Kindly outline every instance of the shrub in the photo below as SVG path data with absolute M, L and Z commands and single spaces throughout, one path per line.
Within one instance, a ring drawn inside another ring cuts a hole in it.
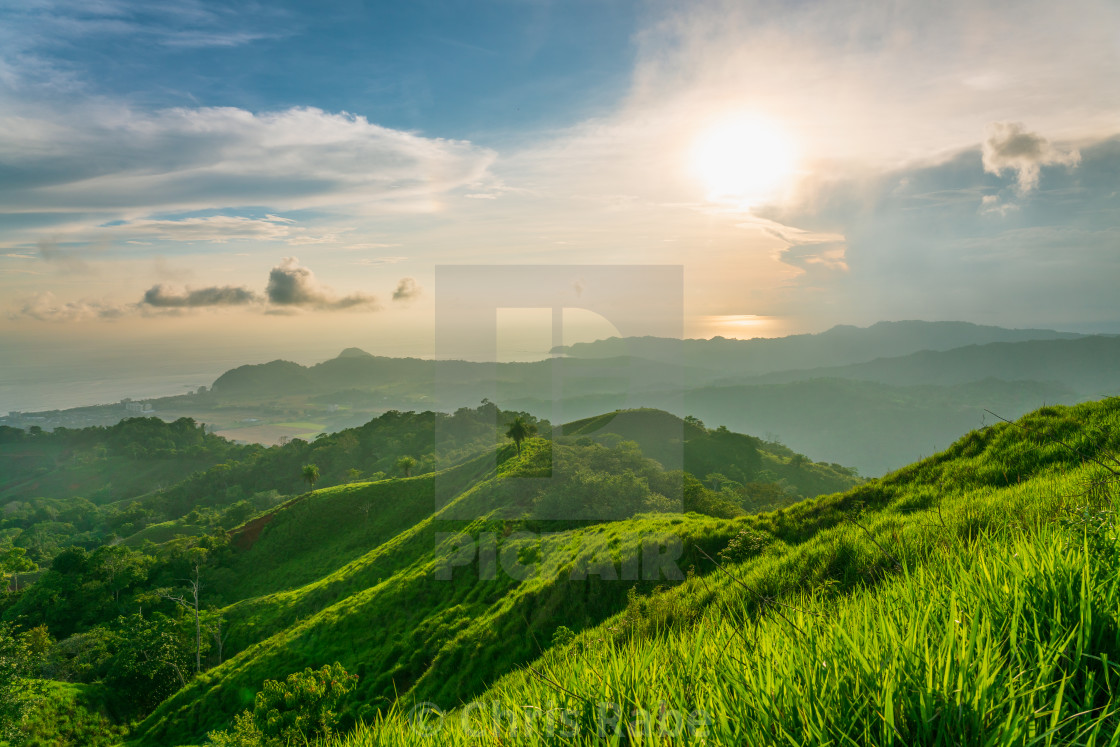
M 335 710 L 343 698 L 354 688 L 357 675 L 351 675 L 337 662 L 318 670 L 306 669 L 301 673 L 292 673 L 283 681 L 270 680 L 265 682 L 262 691 L 256 694 L 253 711 L 244 711 L 236 717 L 231 731 L 212 731 L 208 736 L 211 744 L 221 747 L 269 747 L 293 744 L 305 744 L 314 740 L 330 738 L 338 721 Z
M 735 537 L 731 539 L 726 548 L 719 553 L 719 557 L 726 563 L 739 563 L 751 558 L 762 552 L 769 543 L 772 538 L 768 535 L 748 527 L 739 532 Z

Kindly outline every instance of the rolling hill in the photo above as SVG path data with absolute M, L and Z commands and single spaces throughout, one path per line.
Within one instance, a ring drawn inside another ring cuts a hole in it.
M 164 702 L 138 729 L 141 744 L 186 744 L 233 715 L 265 679 L 337 659 L 361 679 L 346 713 L 370 723 L 354 734 L 352 744 L 473 744 L 472 718 L 497 735 L 507 728 L 470 702 L 571 709 L 580 744 L 592 744 L 597 715 L 584 703 L 612 703 L 629 712 L 657 705 L 685 714 L 704 711 L 717 742 L 766 739 L 780 733 L 858 734 L 862 743 L 971 738 L 1004 722 L 1024 738 L 1036 728 L 1057 734 L 1113 732 L 1108 660 L 1120 655 L 1120 589 L 1106 566 L 1087 565 L 1096 545 L 1068 541 L 1084 529 L 1062 518 L 1113 506 L 1114 488 L 1086 492 L 1083 486 L 1110 474 L 1098 464 L 1119 450 L 1120 400 L 1047 408 L 1020 421 L 973 431 L 942 453 L 848 491 L 804 501 L 775 512 L 724 519 L 679 513 L 642 513 L 618 520 L 569 526 L 549 535 L 523 534 L 542 525 L 531 518 L 536 495 L 512 487 L 518 478 L 535 475 L 552 463 L 547 441 L 532 441 L 521 456 L 505 446 L 499 468 L 466 488 L 455 501 L 472 505 L 475 521 L 441 521 L 438 511 L 322 579 L 287 592 L 243 601 L 226 611 L 237 624 L 256 627 L 261 639 Z M 680 574 L 617 582 L 642 537 L 676 537 L 681 544 Z M 585 450 L 581 463 L 610 452 L 649 480 L 661 467 L 616 447 L 579 443 L 581 429 L 601 430 L 601 423 L 572 423 L 575 443 L 551 448 Z M 463 542 L 482 542 L 509 536 L 509 554 L 490 565 L 480 554 L 448 567 Z M 437 735 L 421 733 L 406 714 L 416 701 L 468 716 L 444 719 Z M 523 579 L 505 571 L 528 559 L 541 560 L 541 570 Z M 369 487 L 353 486 L 315 495 L 324 505 Z M 496 519 L 512 503 L 523 508 L 522 520 Z M 583 557 L 598 573 L 573 574 Z M 530 730 L 524 743 L 553 743 Z M 575 633 L 575 640 L 554 637 L 561 625 Z M 988 676 L 964 677 L 978 665 Z M 968 705 L 978 698 L 989 704 L 979 711 Z M 641 723 L 623 722 L 621 730 L 643 728 Z
M 633 743 L 641 729 L 663 729 L 663 714 L 694 715 L 715 743 L 765 742 L 785 734 L 823 743 L 845 733 L 861 743 L 960 743 L 1000 728 L 1017 745 L 1045 732 L 1060 741 L 1116 731 L 1113 672 L 1105 662 L 1120 656 L 1120 595 L 1115 568 L 1120 399 L 1047 408 L 1012 424 L 999 422 L 967 433 L 948 449 L 880 478 L 862 483 L 841 465 L 814 462 L 779 444 L 651 409 L 610 412 L 570 422 L 516 447 L 498 442 L 492 404 L 452 416 L 401 412 L 317 441 L 324 457 L 351 440 L 362 448 L 432 437 L 438 417 L 456 423 L 462 449 L 454 464 L 418 475 L 339 481 L 259 510 L 224 531 L 148 545 L 171 584 L 193 556 L 210 616 L 223 622 L 225 654 L 143 717 L 128 740 L 139 745 L 197 744 L 249 706 L 265 681 L 337 661 L 359 678 L 342 711 L 349 744 L 476 744 L 478 726 L 496 743 L 554 744 L 556 736 L 529 724 L 512 736 L 510 714 L 564 712 L 573 744 L 600 744 L 601 703 L 642 718 L 615 719 L 617 743 Z M 304 454 L 276 447 L 268 459 L 218 473 L 251 489 L 287 455 L 301 465 Z M 221 507 L 230 486 L 219 488 L 211 468 L 163 496 L 217 491 L 194 502 Z M 107 547 L 90 556 L 69 553 L 66 563 L 103 563 L 116 556 Z M 91 617 L 63 647 L 67 652 L 100 629 Z M 421 729 L 410 713 L 421 702 L 427 714 L 452 714 Z M 760 478 L 770 478 L 772 504 L 758 514 Z M 33 621 L 35 594 L 9 608 Z M 102 593 L 88 583 L 71 595 Z M 453 498 L 437 503 L 437 484 Z

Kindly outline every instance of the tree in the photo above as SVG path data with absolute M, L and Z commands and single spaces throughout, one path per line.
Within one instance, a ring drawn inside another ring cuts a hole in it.
M 19 591 L 19 583 L 18 574 L 35 571 L 39 568 L 32 560 L 26 557 L 26 551 L 23 547 L 9 546 L 0 549 L 0 575 L 6 580 L 11 576 L 15 591 Z
M 302 477 L 309 485 L 313 489 L 314 485 L 318 480 L 320 476 L 319 468 L 313 464 L 307 464 L 302 469 Z
M 220 611 L 215 611 L 211 610 L 208 614 L 208 621 L 206 626 L 212 637 L 216 649 L 218 666 L 222 663 L 223 649 L 229 635 L 229 629 L 224 627 L 226 621 Z
M 522 442 L 536 433 L 537 429 L 535 425 L 526 421 L 523 416 L 518 415 L 508 425 L 506 436 L 515 442 L 518 455 L 520 455 Z
M 36 696 L 40 694 L 40 690 L 31 679 L 35 664 L 27 636 L 15 636 L 6 622 L 0 622 L 0 740 L 7 739 L 18 745 L 21 741 L 22 733 L 21 724 Z
M 411 477 L 411 471 L 418 463 L 415 458 L 406 455 L 399 458 L 396 463 L 396 467 L 402 471 L 406 477 Z
M 172 596 L 169 590 L 157 590 L 156 593 L 158 597 L 172 602 L 186 610 L 193 612 L 196 636 L 195 673 L 201 672 L 201 654 L 202 628 L 199 608 L 201 584 L 200 579 L 200 566 L 205 552 L 200 550 L 194 556 L 193 578 L 183 579 L 189 584 L 191 596 L 190 600 L 182 595 Z
M 187 684 L 190 662 L 190 646 L 183 638 L 177 623 L 159 614 L 147 619 L 138 614 L 119 618 L 113 632 L 110 647 L 114 652 L 103 680 L 112 696 L 130 715 L 150 713 L 162 701 Z
M 113 601 L 120 613 L 120 593 L 146 581 L 149 567 L 153 559 L 130 549 L 123 545 L 104 545 L 95 550 L 89 557 L 90 567 L 103 579 L 113 596 Z

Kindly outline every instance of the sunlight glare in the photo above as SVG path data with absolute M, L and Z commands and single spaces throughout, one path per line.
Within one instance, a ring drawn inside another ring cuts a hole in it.
M 789 184 L 795 172 L 796 156 L 793 142 L 780 126 L 771 120 L 754 115 L 739 115 L 723 119 L 707 129 L 697 138 L 692 155 L 692 164 L 696 174 L 708 190 L 707 198 L 713 202 L 735 204 L 744 209 L 777 198 Z

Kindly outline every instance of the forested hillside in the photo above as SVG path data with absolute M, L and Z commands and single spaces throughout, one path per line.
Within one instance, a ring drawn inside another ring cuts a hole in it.
M 860 483 L 854 471 L 837 464 L 819 464 L 778 444 L 652 410 L 612 413 L 553 431 L 548 423 L 486 403 L 451 414 L 388 412 L 361 427 L 274 447 L 230 444 L 191 420 L 130 419 L 110 428 L 5 433 L 6 457 L 18 466 L 32 459 L 53 460 L 49 473 L 58 497 L 35 497 L 27 468 L 11 470 L 2 524 L 7 590 L 0 602 L 5 634 L 26 642 L 39 676 L 51 684 L 37 714 L 37 731 L 48 734 L 49 713 L 70 713 L 76 728 L 113 733 L 144 717 L 146 740 L 162 744 L 201 738 L 243 706 L 262 680 L 284 676 L 295 661 L 339 660 L 357 674 L 360 703 L 345 710 L 346 718 L 370 717 L 399 693 L 479 692 L 490 677 L 458 669 L 463 642 L 489 630 L 473 644 L 504 671 L 535 656 L 531 640 L 551 637 L 558 614 L 578 629 L 595 624 L 626 606 L 629 587 L 591 575 L 584 587 L 501 575 L 476 585 L 467 579 L 431 586 L 434 571 L 452 551 L 441 536 L 465 528 L 504 539 L 526 532 L 567 532 L 591 555 L 624 544 L 637 550 L 645 529 L 674 538 L 692 567 L 728 544 L 733 519 Z M 647 517 L 625 530 L 600 537 L 601 530 L 637 516 Z M 516 648 L 507 644 L 530 619 L 530 635 Z M 98 503 L 80 495 L 87 485 L 97 485 Z M 525 429 L 520 441 L 511 444 L 512 421 Z M 369 639 L 368 619 L 383 620 Z M 436 484 L 452 501 L 437 503 Z M 657 588 L 656 577 L 639 587 Z
M 971 432 L 945 451 L 891 474 L 832 494 L 803 499 L 774 483 L 773 503 L 760 505 L 750 479 L 773 467 L 855 482 L 844 469 L 785 454 L 762 440 L 649 411 L 620 412 L 564 425 L 562 436 L 494 444 L 440 471 L 344 483 L 303 493 L 232 528 L 131 549 L 127 544 L 61 551 L 33 584 L 6 596 L 3 635 L 21 644 L 36 676 L 71 684 L 51 687 L 30 716 L 41 732 L 49 713 L 70 713 L 73 727 L 112 740 L 132 723 L 128 739 L 139 744 L 268 743 L 269 721 L 253 710 L 257 691 L 278 693 L 344 682 L 309 707 L 351 745 L 471 744 L 482 743 L 587 744 L 632 743 L 652 734 L 673 743 L 828 742 L 846 735 L 864 744 L 962 743 L 996 732 L 1004 744 L 1101 743 L 1117 729 L 1113 662 L 1120 654 L 1120 592 L 1114 571 L 1120 551 L 1115 521 L 1120 400 L 1049 409 Z M 442 507 L 434 501 L 436 481 L 454 487 L 455 498 Z M 698 471 L 665 469 L 673 458 Z M 197 629 L 193 601 L 194 582 L 200 586 Z M 660 437 L 680 433 L 679 451 Z M 459 415 L 472 422 L 485 406 Z M 304 721 L 307 737 L 324 731 Z

